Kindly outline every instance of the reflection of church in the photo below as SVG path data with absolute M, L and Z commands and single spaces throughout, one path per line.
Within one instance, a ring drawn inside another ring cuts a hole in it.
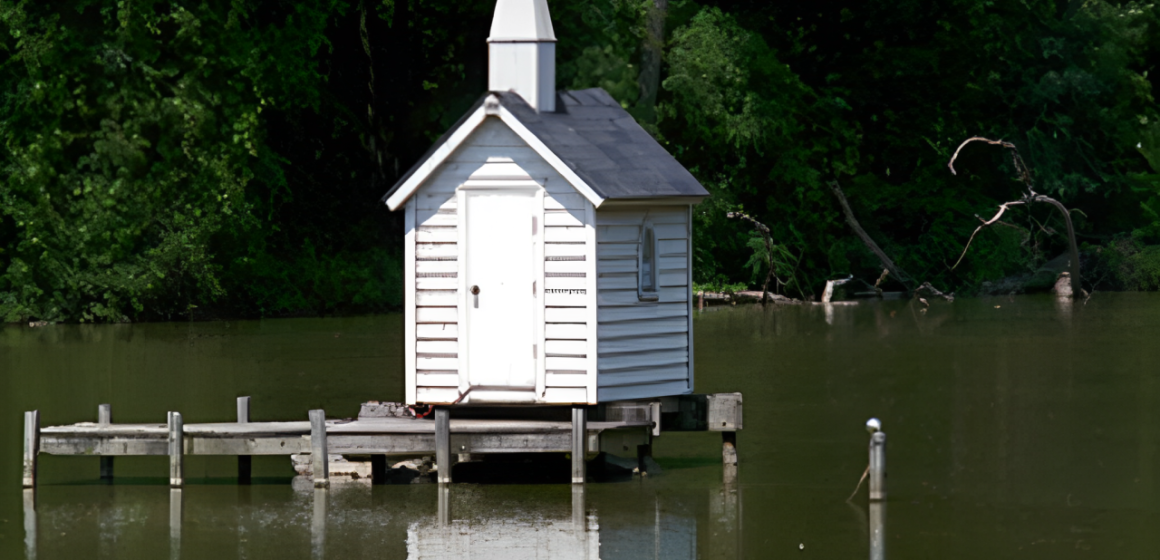
M 412 522 L 407 529 L 407 559 L 451 559 L 510 560 L 534 558 L 569 560 L 655 559 L 741 558 L 738 492 L 727 486 L 711 491 L 707 511 L 691 511 L 678 507 L 662 507 L 662 496 L 655 495 L 636 509 L 611 508 L 600 512 L 586 506 L 585 487 L 573 486 L 571 515 L 542 511 L 534 515 L 477 516 L 478 508 L 469 489 L 441 487 L 437 517 Z M 698 519 L 707 521 L 708 546 L 698 547 Z M 456 514 L 460 509 L 467 510 L 466 514 Z
M 90 550 L 94 557 L 159 557 L 167 547 L 170 557 L 203 558 L 229 550 L 232 558 L 400 558 L 404 549 L 408 559 L 570 560 L 744 558 L 742 547 L 742 489 L 728 484 L 696 489 L 650 488 L 651 484 L 572 485 L 570 497 L 555 486 L 525 486 L 427 485 L 379 487 L 369 494 L 369 481 L 348 481 L 327 489 L 314 489 L 309 480 L 299 478 L 288 493 L 284 486 L 257 487 L 225 493 L 209 487 L 170 491 L 168 502 L 157 492 L 134 486 L 53 486 L 25 493 L 25 552 L 27 557 L 73 557 L 76 550 Z

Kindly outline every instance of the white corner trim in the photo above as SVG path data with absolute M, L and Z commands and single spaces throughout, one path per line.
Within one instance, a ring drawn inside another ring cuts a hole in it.
M 506 124 L 539 155 L 546 161 L 595 207 L 599 208 L 605 199 L 600 196 L 553 152 L 509 111 L 501 105 L 499 109 L 499 117 Z
M 386 202 L 390 210 L 394 211 L 399 209 L 418 189 L 471 134 L 482 124 L 488 115 L 488 105 L 494 101 L 498 103 L 491 95 L 452 135 L 449 139 L 445 142 L 409 177 L 405 183 L 388 198 Z

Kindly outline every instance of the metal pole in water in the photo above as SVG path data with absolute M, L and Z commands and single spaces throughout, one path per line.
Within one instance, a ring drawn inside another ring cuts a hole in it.
M 586 479 L 585 461 L 587 432 L 586 427 L 586 409 L 583 407 L 574 407 L 572 410 L 572 484 L 584 484 Z
M 451 455 L 450 450 L 449 409 L 445 408 L 437 408 L 435 411 L 435 435 L 437 478 L 437 482 L 441 484 L 451 483 Z
M 37 467 L 39 448 L 39 434 L 40 428 L 39 411 L 34 410 L 25 412 L 24 421 L 24 442 L 23 475 L 22 479 L 24 488 L 34 488 L 36 484 Z
M 886 503 L 879 501 L 869 503 L 870 560 L 885 560 L 885 535 L 886 513 Z
M 869 498 L 871 502 L 886 500 L 887 495 L 886 482 L 886 435 L 881 429 L 881 422 L 875 418 L 871 418 L 866 425 L 867 429 L 871 434 L 869 445 Z
M 100 459 L 100 479 L 107 482 L 111 481 L 114 476 L 114 457 L 110 456 L 102 456 Z M 111 425 L 112 421 L 111 408 L 111 404 L 100 404 L 98 407 L 98 424 L 102 427 L 107 427 Z
M 238 475 L 238 484 L 247 485 L 251 483 L 251 457 L 248 455 L 239 455 L 237 459 Z M 236 402 L 237 418 L 237 423 L 242 424 L 246 424 L 250 422 L 250 397 L 238 397 Z
M 170 482 L 171 488 L 181 488 L 183 485 L 184 474 L 183 463 L 183 455 L 184 451 L 183 446 L 184 439 L 183 428 L 183 422 L 181 413 L 172 411 L 168 413 L 168 425 L 169 435 L 168 440 L 170 463 Z
M 309 410 L 309 417 L 311 428 L 312 468 L 315 488 L 329 488 L 329 482 L 327 436 L 326 431 L 324 410 Z

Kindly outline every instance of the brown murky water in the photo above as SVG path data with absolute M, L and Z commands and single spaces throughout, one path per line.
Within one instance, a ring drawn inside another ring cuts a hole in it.
M 401 316 L 214 323 L 0 328 L 0 558 L 19 558 L 34 549 L 38 558 L 420 558 L 471 554 L 475 558 L 874 558 L 1155 558 L 1160 555 L 1157 447 L 1160 428 L 1160 294 L 1098 294 L 1086 304 L 1060 304 L 1048 297 L 982 299 L 935 305 L 925 315 L 905 302 L 864 303 L 853 307 L 752 307 L 705 310 L 696 319 L 697 391 L 743 391 L 746 402 L 745 430 L 739 435 L 741 483 L 731 492 L 720 485 L 719 440 L 712 434 L 664 434 L 655 446 L 664 475 L 630 483 L 590 484 L 579 496 L 567 485 L 453 485 L 442 498 L 436 485 L 378 486 L 339 483 L 325 495 L 293 482 L 287 458 L 255 457 L 255 486 L 237 487 L 233 458 L 187 457 L 187 486 L 176 499 L 167 486 L 165 458 L 118 458 L 116 485 L 99 485 L 97 459 L 43 456 L 35 516 L 26 516 L 19 486 L 21 411 L 38 408 L 46 426 L 94 419 L 97 403 L 110 402 L 118 422 L 164 422 L 166 410 L 182 410 L 187 423 L 233 419 L 235 395 L 251 395 L 253 420 L 304 419 L 309 408 L 325 408 L 330 416 L 354 415 L 364 399 L 398 400 L 402 393 Z M 879 416 L 889 437 L 890 499 L 882 511 L 867 509 L 865 491 L 846 503 L 866 463 L 865 419 Z M 884 550 L 871 547 L 870 519 L 884 520 Z M 180 531 L 170 528 L 175 507 L 180 516 Z

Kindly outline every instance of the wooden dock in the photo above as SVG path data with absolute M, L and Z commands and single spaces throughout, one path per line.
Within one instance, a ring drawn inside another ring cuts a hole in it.
M 329 486 L 328 460 L 330 455 L 371 456 L 373 482 L 379 483 L 384 478 L 387 457 L 435 455 L 438 483 L 451 483 L 451 466 L 459 455 L 484 456 L 492 454 L 540 452 L 572 454 L 572 483 L 583 484 L 586 479 L 586 458 L 602 451 L 613 453 L 636 452 L 642 468 L 653 439 L 665 431 L 721 431 L 725 481 L 736 479 L 736 431 L 741 429 L 741 394 L 695 395 L 571 408 L 571 421 L 529 419 L 451 418 L 452 408 L 436 408 L 429 418 L 363 417 L 351 420 L 326 419 L 323 410 L 309 410 L 307 421 L 251 422 L 249 416 L 250 397 L 239 397 L 237 422 L 186 424 L 180 412 L 170 412 L 165 424 L 114 424 L 109 405 L 98 406 L 98 421 L 70 425 L 41 427 L 38 411 L 25 412 L 23 487 L 35 488 L 39 455 L 100 456 L 100 478 L 111 479 L 114 475 L 114 456 L 170 456 L 170 485 L 176 489 L 184 485 L 183 457 L 187 455 L 237 456 L 239 484 L 250 481 L 250 456 L 310 454 L 315 487 Z M 589 422 L 590 414 L 598 418 Z

